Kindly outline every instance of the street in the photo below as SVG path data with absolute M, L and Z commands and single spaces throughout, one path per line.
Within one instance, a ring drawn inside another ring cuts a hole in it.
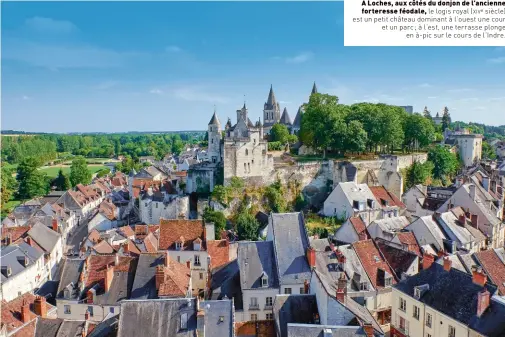
M 83 240 L 88 234 L 87 226 L 88 224 L 88 220 L 90 220 L 86 218 L 86 219 L 81 220 L 79 226 L 76 226 L 67 239 L 67 243 L 65 249 L 65 253 L 71 252 L 78 253 L 79 251 L 80 245 Z

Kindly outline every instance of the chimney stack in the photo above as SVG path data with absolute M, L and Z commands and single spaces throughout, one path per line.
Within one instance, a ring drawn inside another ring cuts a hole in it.
M 105 281 L 105 292 L 109 292 L 111 284 L 113 279 L 114 273 L 114 269 L 112 266 L 108 265 L 107 268 L 104 283 Z
M 460 224 L 465 225 L 466 223 L 466 217 L 463 213 L 462 215 L 459 215 L 458 219 L 460 223 Z
M 30 306 L 26 299 L 23 299 L 22 305 L 21 318 L 21 319 L 23 323 L 28 323 L 30 320 Z
M 170 264 L 170 260 L 169 251 L 167 250 L 164 255 L 165 255 L 164 260 L 164 266 L 168 268 Z
M 39 316 L 43 318 L 46 318 L 47 314 L 47 307 L 46 298 L 42 296 L 36 296 L 34 303 L 34 312 Z
M 26 243 L 31 246 L 33 246 L 33 242 L 31 237 L 29 236 L 27 237 L 26 238 Z
M 9 234 L 11 233 L 7 234 L 5 241 L 5 242 L 7 246 L 11 244 L 12 243 L 11 234 Z
M 86 310 L 84 319 L 86 320 L 84 321 L 88 321 L 89 319 L 89 317 L 90 315 L 88 310 Z
M 443 266 L 445 271 L 449 272 L 451 269 L 452 264 L 452 260 L 448 257 L 444 257 L 443 260 Z
M 187 268 L 190 269 L 191 269 L 191 261 L 189 260 L 187 260 L 186 263 Z
M 123 246 L 123 254 L 125 255 L 129 255 L 129 243 L 128 241 L 124 243 Z
M 156 269 L 155 278 L 156 290 L 159 290 L 160 286 L 164 281 L 164 268 L 162 265 L 158 265 Z
M 478 315 L 479 319 L 489 306 L 490 302 L 490 294 L 488 290 L 484 288 L 484 289 L 479 292 L 478 294 L 477 313 L 477 317 Z
M 373 337 L 374 335 L 374 331 L 373 327 L 371 323 L 363 323 L 362 327 L 367 337 Z
M 337 282 L 337 291 L 336 296 L 337 300 L 343 303 L 344 303 L 346 294 L 347 292 L 347 280 L 344 273 L 341 273 L 341 274 Z
M 434 261 L 434 256 L 430 254 L 424 254 L 423 256 L 422 269 L 424 270 L 430 268 Z
M 304 283 L 304 294 L 308 294 L 309 292 L 309 284 L 308 280 L 305 280 Z
M 52 227 L 53 231 L 58 232 L 58 224 L 57 219 L 54 219 L 53 217 L 52 222 Z
M 307 254 L 307 259 L 308 263 L 311 268 L 315 268 L 316 264 L 316 253 L 314 248 L 310 246 L 307 249 L 306 256 Z
M 473 283 L 484 287 L 487 281 L 487 275 L 483 272 L 481 267 L 476 267 L 472 272 L 472 277 Z

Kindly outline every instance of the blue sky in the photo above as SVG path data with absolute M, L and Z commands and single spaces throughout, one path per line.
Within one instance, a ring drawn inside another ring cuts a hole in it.
M 422 111 L 425 105 L 434 113 L 447 105 L 454 120 L 475 121 L 496 125 L 505 124 L 505 48 L 343 47 L 343 2 L 338 2 L 2 2 L 2 129 L 49 132 L 202 130 L 206 128 L 215 106 L 222 124 L 230 117 L 235 121 L 237 110 L 246 98 L 251 120 L 259 119 L 271 83 L 282 108 L 286 107 L 293 119 L 300 104 L 307 101 L 313 81 L 317 83 L 319 91 L 339 96 L 341 102 L 348 104 L 365 101 L 402 105 L 413 105 L 416 111 Z

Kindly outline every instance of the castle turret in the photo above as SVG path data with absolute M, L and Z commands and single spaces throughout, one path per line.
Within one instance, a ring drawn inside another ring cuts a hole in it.
M 207 150 L 209 160 L 214 163 L 217 163 L 221 161 L 221 152 L 220 154 L 222 134 L 221 131 L 220 123 L 215 110 L 214 111 L 213 115 L 208 125 L 208 152 Z
M 273 125 L 274 124 L 279 122 L 281 117 L 280 112 L 280 106 L 276 99 L 272 86 L 271 86 L 268 97 L 267 101 L 264 105 L 264 116 L 263 116 L 265 132 L 268 133 Z

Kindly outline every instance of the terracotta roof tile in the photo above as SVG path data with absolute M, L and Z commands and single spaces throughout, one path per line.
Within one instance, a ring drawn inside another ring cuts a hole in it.
M 129 239 L 127 240 L 128 244 L 128 248 L 129 252 L 138 255 L 140 255 L 141 252 L 134 242 L 131 240 Z
M 421 252 L 420 247 L 415 237 L 414 233 L 410 232 L 400 232 L 396 234 L 400 242 L 406 245 L 407 245 L 409 251 L 413 252 L 414 253 L 419 256 L 421 256 Z
M 3 244 L 7 243 L 6 242 L 7 237 L 10 236 L 10 239 L 11 243 L 16 241 L 21 238 L 25 236 L 26 233 L 30 230 L 30 226 L 21 226 L 17 227 L 3 227 L 2 230 L 2 235 L 1 239 Z
M 207 249 L 208 253 L 211 258 L 211 265 L 213 269 L 223 266 L 229 262 L 229 242 L 225 239 L 220 240 L 207 241 Z
M 384 259 L 372 240 L 362 240 L 364 241 L 359 241 L 352 244 L 355 251 L 360 260 L 362 265 L 369 277 L 371 281 L 374 288 L 379 289 L 384 287 L 379 283 L 379 269 L 383 270 L 390 274 L 393 278 L 392 280 L 392 284 L 397 284 L 393 273 L 390 267 Z
M 172 297 L 184 297 L 187 295 L 190 284 L 190 269 L 186 265 L 179 263 L 175 261 L 170 261 L 168 269 L 164 267 L 164 282 L 160 286 L 158 293 L 159 297 L 163 296 Z
M 88 237 L 88 241 L 89 240 L 92 242 L 98 242 L 100 239 L 101 238 L 99 232 L 95 229 L 94 229 L 89 233 Z
M 177 249 L 175 243 L 182 238 L 184 239 L 182 250 L 191 250 L 193 241 L 198 238 L 203 239 L 204 228 L 202 220 L 174 220 L 160 219 L 160 225 L 159 250 L 166 250 L 168 249 L 173 250 Z
M 364 223 L 360 217 L 359 216 L 357 217 L 350 217 L 349 220 L 351 224 L 352 224 L 358 235 L 365 231 L 366 231 L 366 227 Z
M 101 254 L 112 254 L 114 253 L 114 249 L 107 241 L 103 240 L 93 246 L 92 248 L 96 253 Z
M 143 242 L 147 252 L 152 253 L 156 253 L 158 250 L 158 240 L 152 232 L 145 237 Z
M 382 200 L 387 201 L 389 207 L 390 206 L 396 206 L 402 208 L 406 208 L 405 204 L 395 195 L 391 192 L 387 190 L 384 186 L 370 186 L 369 188 L 379 203 L 380 203 L 381 207 L 388 207 L 384 205 Z
M 119 261 L 119 265 L 115 265 L 116 256 L 112 255 L 105 256 L 99 255 L 90 255 L 86 261 L 86 266 L 84 278 L 85 282 L 85 288 L 91 288 L 94 284 L 99 283 L 102 288 L 104 288 L 104 281 L 107 265 L 114 265 L 114 271 L 131 272 L 132 264 L 134 258 L 130 257 L 118 257 Z
M 490 249 L 492 250 L 482 251 L 475 254 L 491 282 L 498 286 L 498 290 L 500 295 L 505 296 L 505 265 L 500 259 L 494 250 Z
M 119 232 L 124 236 L 128 238 L 133 237 L 135 237 L 135 233 L 132 228 L 131 226 L 123 226 L 118 228 L 118 232 Z
M 105 200 L 100 203 L 99 208 L 99 212 L 111 221 L 116 220 L 116 215 L 117 207 L 112 203 L 106 200 Z
M 9 302 L 4 301 L 0 302 L 1 312 L 1 319 L 2 323 L 6 325 L 8 333 L 9 332 L 16 329 L 20 327 L 24 324 L 22 321 L 21 315 L 23 303 L 26 300 L 30 307 L 29 316 L 30 314 L 29 320 L 34 320 L 38 317 L 33 310 L 35 306 L 33 306 L 36 296 L 30 293 L 27 293 Z M 24 328 L 22 332 L 17 332 L 21 334 L 15 334 L 15 336 L 34 336 L 33 334 L 31 335 L 25 333 L 29 333 L 31 328 Z M 47 310 L 48 312 L 54 308 L 52 305 L 46 302 Z M 34 326 L 33 329 L 34 332 Z

